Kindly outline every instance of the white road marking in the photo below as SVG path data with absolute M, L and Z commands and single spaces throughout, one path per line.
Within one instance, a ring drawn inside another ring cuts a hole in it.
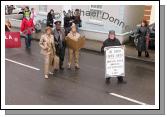
M 24 64 L 10 59 L 5 58 L 5 60 L 13 63 L 18 64 L 22 66 L 36 70 L 40 70 L 40 69 L 35 67 Z
M 108 93 L 111 95 L 124 99 L 138 104 L 143 105 L 149 105 L 140 101 L 138 101 L 134 99 L 123 96 L 115 93 Z

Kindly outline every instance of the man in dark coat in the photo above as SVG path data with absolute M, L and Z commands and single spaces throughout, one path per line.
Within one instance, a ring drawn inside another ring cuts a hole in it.
M 116 31 L 113 30 L 109 31 L 109 33 L 108 39 L 106 39 L 103 43 L 102 47 L 101 48 L 101 52 L 104 53 L 104 48 L 110 46 L 120 46 L 121 44 L 119 40 L 115 37 L 115 32 Z M 122 76 L 118 76 L 117 79 L 118 79 L 118 83 L 126 83 L 126 81 L 124 81 Z M 110 78 L 112 77 L 108 77 L 107 79 L 106 77 L 106 83 L 109 83 L 110 82 Z
M 59 56 L 59 61 L 60 59 L 59 63 L 60 61 L 59 65 L 60 69 L 61 70 L 65 69 L 63 68 L 63 64 L 65 53 L 65 46 L 66 48 L 65 41 L 65 32 L 62 28 L 61 30 L 61 21 L 56 21 L 54 24 L 56 25 L 56 29 L 55 27 L 53 34 L 54 32 L 54 38 L 56 50 L 56 55 Z
M 49 26 L 53 28 L 53 23 L 54 15 L 54 11 L 55 10 L 51 9 L 47 16 L 47 26 Z

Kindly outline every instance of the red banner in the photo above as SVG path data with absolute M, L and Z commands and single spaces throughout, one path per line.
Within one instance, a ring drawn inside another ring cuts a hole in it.
M 8 48 L 20 48 L 21 46 L 20 33 L 21 32 L 5 32 L 5 47 Z

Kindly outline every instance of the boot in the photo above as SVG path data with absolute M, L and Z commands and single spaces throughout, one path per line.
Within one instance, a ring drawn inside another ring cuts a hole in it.
M 63 62 L 61 61 L 60 60 L 59 66 L 60 70 L 64 70 L 63 66 Z
M 121 83 L 126 84 L 127 82 L 123 80 L 123 76 L 119 76 L 118 78 L 117 76 L 118 82 L 119 83 Z
M 80 69 L 78 64 L 76 64 L 75 67 L 75 69 Z
M 145 57 L 149 57 L 149 55 L 148 51 L 145 51 Z
M 71 64 L 68 64 L 68 70 L 71 70 Z
M 141 53 L 142 52 L 138 51 L 138 57 L 141 57 Z
M 48 79 L 48 75 L 45 75 L 45 79 Z
M 106 78 L 106 82 L 105 80 L 106 84 L 108 84 L 110 83 L 110 77 Z

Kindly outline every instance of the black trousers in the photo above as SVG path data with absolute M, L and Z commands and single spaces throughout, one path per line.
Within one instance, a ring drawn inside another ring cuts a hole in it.
M 65 53 L 65 47 L 61 47 L 63 48 L 56 49 L 56 53 L 59 58 L 59 63 L 60 69 L 63 65 Z

